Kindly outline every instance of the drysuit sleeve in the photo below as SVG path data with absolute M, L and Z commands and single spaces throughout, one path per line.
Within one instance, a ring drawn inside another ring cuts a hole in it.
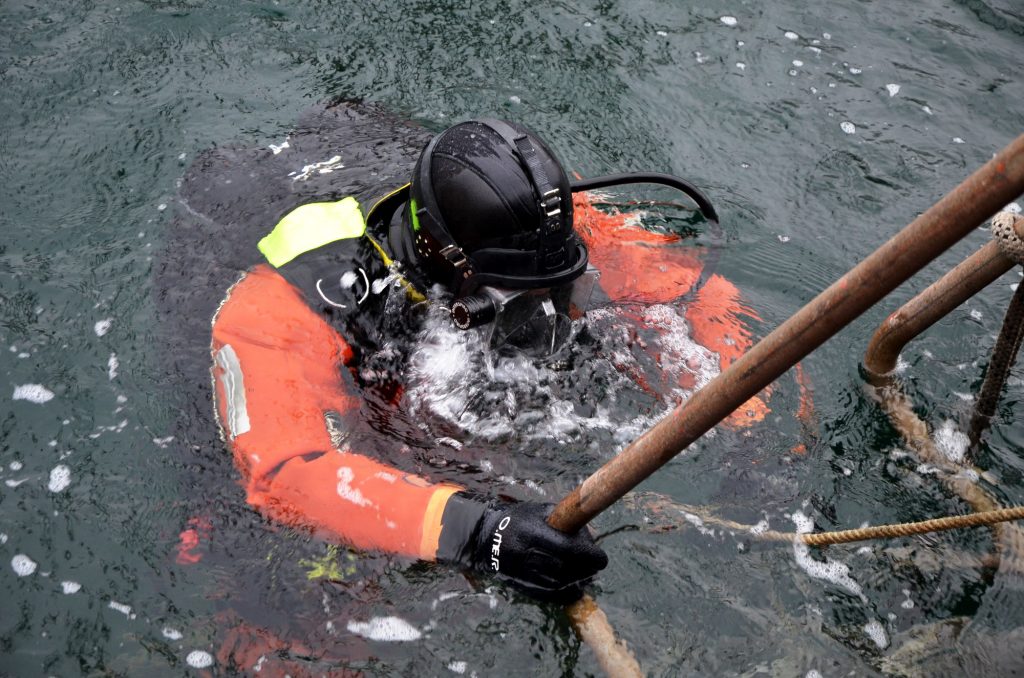
M 249 503 L 271 519 L 285 524 L 319 531 L 358 548 L 377 549 L 429 560 L 436 559 L 444 509 L 449 499 L 460 487 L 433 483 L 380 462 L 345 444 L 345 422 L 358 415 L 361 406 L 345 366 L 353 360 L 353 352 L 342 336 L 308 306 L 299 292 L 271 267 L 259 264 L 232 287 L 214 319 L 212 336 L 213 378 L 217 413 L 225 437 L 241 475 Z

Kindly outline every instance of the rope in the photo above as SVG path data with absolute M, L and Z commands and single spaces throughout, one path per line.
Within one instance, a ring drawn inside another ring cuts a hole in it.
M 656 493 L 645 493 L 630 497 L 629 503 L 638 508 L 643 507 L 660 514 L 668 512 L 681 513 L 687 519 L 676 525 L 655 528 L 656 532 L 684 525 L 698 524 L 693 518 L 699 518 L 699 524 L 712 524 L 726 529 L 744 532 L 759 540 L 768 541 L 791 542 L 798 540 L 810 546 L 819 547 L 874 539 L 903 537 L 919 534 L 971 527 L 987 526 L 1008 521 L 1024 519 L 1024 506 L 994 509 L 955 516 L 950 516 L 915 522 L 873 526 L 849 530 L 815 533 L 778 532 L 740 523 L 708 513 L 705 508 L 676 503 Z
M 1001 211 L 991 219 L 991 230 L 994 238 L 1000 246 L 1003 253 L 1015 263 L 1024 265 L 1024 243 L 1018 233 L 1024 230 L 1024 216 L 1007 211 Z
M 1017 288 L 1006 311 L 1001 331 L 997 340 L 985 378 L 969 427 L 969 439 L 972 445 L 976 445 L 995 412 L 999 398 L 1024 338 L 1024 284 Z
M 811 546 L 824 546 L 873 539 L 899 537 L 968 527 L 985 526 L 1006 521 L 1024 519 L 1024 506 L 1020 506 L 955 516 L 951 516 L 916 522 L 876 526 L 842 531 L 797 535 L 799 539 Z

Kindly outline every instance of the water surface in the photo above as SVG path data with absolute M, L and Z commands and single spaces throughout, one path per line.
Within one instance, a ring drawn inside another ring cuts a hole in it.
M 229 674 L 223 648 L 252 648 L 260 630 L 282 639 L 311 672 L 346 666 L 374 675 L 586 675 L 600 672 L 593 655 L 579 645 L 561 612 L 441 568 L 346 551 L 269 524 L 248 509 L 210 415 L 192 355 L 168 355 L 152 271 L 178 208 L 179 183 L 194 160 L 211 147 L 279 145 L 307 109 L 335 97 L 367 99 L 436 131 L 462 118 L 491 115 L 519 120 L 543 134 L 570 170 L 585 176 L 645 168 L 681 174 L 708 192 L 722 218 L 725 243 L 718 265 L 762 319 L 751 329 L 761 337 L 1024 130 L 1024 12 L 1011 0 L 893 3 L 738 2 L 716 8 L 671 2 L 253 2 L 97 2 L 4 3 L 0 12 L 0 177 L 0 373 L 0 553 L 3 557 L 0 671 L 14 675 L 178 675 L 209 663 L 212 674 Z M 763 544 L 717 529 L 652 532 L 642 508 L 616 507 L 595 521 L 598 532 L 633 525 L 603 541 L 612 561 L 593 593 L 650 675 L 937 674 L 1020 670 L 1021 574 L 999 571 L 991 581 L 965 562 L 992 549 L 989 532 L 977 531 L 830 549 L 830 580 L 790 545 Z M 747 432 L 720 430 L 644 484 L 643 489 L 736 520 L 788 531 L 804 520 L 828 530 L 965 512 L 966 505 L 901 451 L 901 442 L 865 390 L 857 367 L 873 328 L 893 309 L 988 238 L 979 230 L 803 362 L 814 391 L 816 426 L 810 435 L 794 417 L 800 394 L 791 375 L 777 383 L 769 419 Z M 964 426 L 1019 271 L 1009 273 L 908 347 L 901 376 L 922 417 L 952 440 Z M 533 464 L 561 473 L 520 493 L 558 497 L 622 446 L 626 410 L 592 437 L 551 423 Z M 1015 366 L 982 456 L 1006 505 L 1022 503 L 1024 370 Z M 199 563 L 179 563 L 181 532 L 199 536 Z M 269 642 L 242 664 L 250 672 L 285 646 Z M 332 581 L 306 577 L 327 556 L 342 570 Z

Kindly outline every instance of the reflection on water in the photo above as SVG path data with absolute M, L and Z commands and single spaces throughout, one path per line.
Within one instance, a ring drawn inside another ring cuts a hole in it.
M 16 675 L 270 673 L 274 659 L 298 676 L 346 667 L 384 675 L 586 675 L 598 669 L 559 611 L 443 568 L 334 549 L 315 537 L 276 528 L 248 509 L 211 418 L 207 374 L 190 346 L 168 345 L 159 321 L 174 305 L 190 309 L 209 269 L 186 258 L 166 299 L 153 300 L 154 253 L 169 242 L 172 218 L 193 161 L 224 162 L 240 148 L 281 149 L 302 110 L 331 97 L 367 98 L 436 130 L 459 118 L 491 114 L 515 118 L 537 129 L 581 176 L 646 167 L 685 175 L 709 194 L 722 216 L 727 244 L 718 266 L 764 321 L 754 331 L 764 334 L 1020 132 L 1022 12 L 1012 1 L 963 3 L 773 3 L 708 10 L 683 4 L 579 3 L 538 9 L 529 3 L 472 3 L 462 7 L 408 3 L 213 4 L 170 2 L 4 5 L 0 161 L 0 364 L 7 390 L 0 395 L 0 584 L 6 604 L 0 623 L 0 672 Z M 1021 586 L 1014 572 L 985 577 L 976 562 L 993 547 L 989 531 L 964 531 L 800 553 L 712 526 L 662 533 L 645 529 L 656 517 L 643 507 L 621 505 L 597 518 L 600 533 L 612 559 L 594 593 L 651 675 L 1007 674 L 1020 668 Z M 415 460 L 426 472 L 463 475 L 491 490 L 554 500 L 716 372 L 711 356 L 693 342 L 677 306 L 606 308 L 576 328 L 576 349 L 555 366 L 485 355 L 475 337 L 428 320 L 413 360 L 406 400 L 418 421 L 400 435 L 417 444 Z M 720 429 L 648 481 L 643 488 L 746 524 L 790 531 L 798 515 L 821 531 L 964 512 L 965 506 L 907 451 L 864 389 L 856 366 L 872 329 L 889 311 L 985 240 L 979 232 L 805 361 L 819 426 L 806 433 L 796 418 L 800 392 L 789 376 L 775 384 L 768 418 L 750 430 Z M 1012 286 L 1022 281 L 1015 271 L 949 316 L 904 352 L 903 386 L 942 444 L 955 454 Z M 1003 504 L 1021 504 L 1020 368 L 1014 368 L 983 453 Z M 220 220 L 277 209 L 268 195 L 240 189 Z M 638 312 L 667 330 L 656 336 L 631 336 Z M 219 256 L 222 244 L 200 228 L 191 237 Z M 510 451 L 505 458 L 479 459 L 487 447 Z M 193 317 L 196 337 L 207 332 L 209 317 Z M 343 147 L 313 160 L 347 159 Z M 658 377 L 645 390 L 635 376 Z

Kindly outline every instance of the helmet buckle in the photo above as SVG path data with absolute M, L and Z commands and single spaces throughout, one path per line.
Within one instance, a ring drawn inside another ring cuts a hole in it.
M 462 249 L 455 245 L 449 245 L 440 250 L 440 254 L 456 268 L 468 267 L 469 262 Z

